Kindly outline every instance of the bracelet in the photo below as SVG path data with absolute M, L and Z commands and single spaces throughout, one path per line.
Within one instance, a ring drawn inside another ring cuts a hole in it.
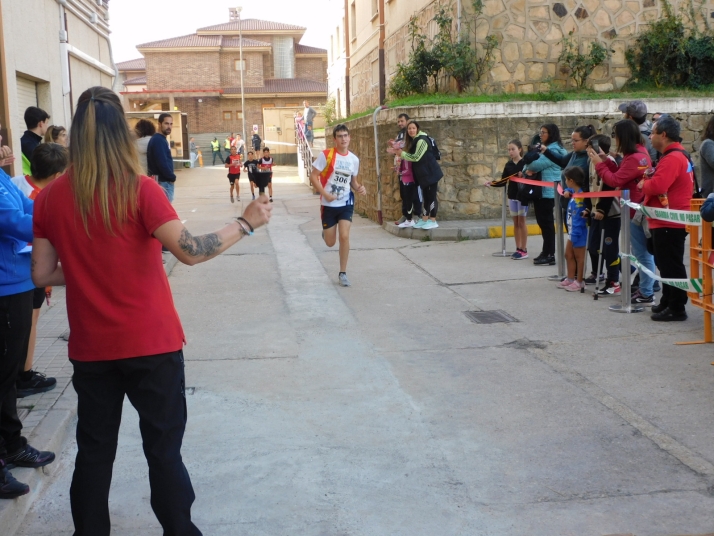
M 236 217 L 235 219 L 241 229 L 242 232 L 244 236 L 251 236 L 255 233 L 253 228 L 245 218 L 241 217 Z M 243 223 L 245 223 L 250 230 L 247 230 Z

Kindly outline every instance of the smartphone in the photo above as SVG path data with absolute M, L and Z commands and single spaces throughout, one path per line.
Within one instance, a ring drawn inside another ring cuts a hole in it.
M 593 140 L 592 142 L 591 140 L 591 146 L 594 151 L 599 154 L 600 150 L 598 141 L 597 140 Z

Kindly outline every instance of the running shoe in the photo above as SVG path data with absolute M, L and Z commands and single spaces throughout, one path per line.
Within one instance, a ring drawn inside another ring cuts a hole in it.
M 406 221 L 407 221 L 405 216 L 402 216 L 400 219 L 394 222 L 395 224 L 395 225 L 399 226 Z
M 654 296 L 644 296 L 638 289 L 636 292 L 632 293 L 631 298 L 631 303 L 650 307 L 654 305 Z
M 273 199 L 274 198 L 270 197 L 269 202 L 272 203 L 273 203 Z
M 564 289 L 571 285 L 574 281 L 574 280 L 566 278 L 563 279 L 563 280 L 556 284 L 556 288 L 560 289 Z
M 534 259 L 534 265 L 549 265 L 551 266 L 556 264 L 555 258 L 554 255 L 548 255 Z
M 662 310 L 662 311 L 651 314 L 651 320 L 656 321 L 666 322 L 673 321 L 685 321 L 688 317 L 686 311 L 674 311 L 667 307 Z
M 438 228 L 439 227 L 438 223 L 434 220 L 427 220 L 427 221 L 421 228 L 425 230 L 429 230 L 431 229 Z
M 598 291 L 598 295 L 603 297 L 610 296 L 620 296 L 621 292 L 621 287 L 619 283 L 612 282 L 608 282 L 603 288 Z
M 234 203 L 235 201 L 233 196 L 231 194 L 230 199 L 231 203 Z
M 338 277 L 340 286 L 345 287 L 349 287 L 352 285 L 344 272 L 340 272 Z
M 428 220 L 427 221 L 423 220 L 419 220 L 414 226 L 414 228 L 418 228 L 420 229 L 424 227 Z
M 525 250 L 521 250 L 520 253 L 520 257 L 514 260 L 521 260 L 526 259 L 529 257 L 527 251 Z
M 415 225 L 414 221 L 412 220 L 406 220 L 397 224 L 397 227 L 402 228 L 414 227 Z
M 37 468 L 45 466 L 51 463 L 55 460 L 55 455 L 53 452 L 45 451 L 39 451 L 28 444 L 27 444 L 19 450 L 11 454 L 9 454 L 3 459 L 7 467 L 22 467 Z
M 43 374 L 33 370 L 30 378 L 24 381 L 18 377 L 16 382 L 17 398 L 23 398 L 31 395 L 50 391 L 56 387 L 56 379 L 52 377 L 48 377 Z
M 594 285 L 596 282 L 596 278 L 595 274 L 591 273 L 588 277 L 584 279 L 584 283 L 587 285 Z M 600 282 L 604 282 L 606 277 L 602 274 L 600 274 L 599 280 Z
M 30 489 L 28 485 L 17 481 L 5 466 L 4 462 L 0 461 L 0 499 L 12 499 L 29 493 Z
M 571 284 L 562 288 L 567 291 L 570 292 L 580 292 L 582 288 L 582 284 L 580 282 L 573 280 Z
M 240 197 L 238 196 L 236 196 L 236 201 L 240 201 Z

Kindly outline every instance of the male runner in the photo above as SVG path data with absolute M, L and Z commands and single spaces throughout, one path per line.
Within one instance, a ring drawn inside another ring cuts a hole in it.
M 349 252 L 349 235 L 354 207 L 354 195 L 351 189 L 362 195 L 367 194 L 364 186 L 357 181 L 359 170 L 359 158 L 348 150 L 350 139 L 349 131 L 346 125 L 340 124 L 333 129 L 335 148 L 322 151 L 314 163 L 310 178 L 314 187 L 321 195 L 321 216 L 323 228 L 323 239 L 328 247 L 334 246 L 337 240 L 337 233 L 339 229 L 339 253 L 340 261 L 339 284 L 344 287 L 349 287 L 350 283 L 346 274 L 346 270 Z
M 237 151 L 237 147 L 233 145 L 230 150 L 230 154 L 225 161 L 225 168 L 228 168 L 228 177 L 230 184 L 230 197 L 231 203 L 235 203 L 233 193 L 235 187 L 236 199 L 240 202 L 239 191 L 239 184 L 241 169 L 241 158 Z
M 260 161 L 260 165 L 263 171 L 270 171 L 270 176 L 268 182 L 269 200 L 272 204 L 273 200 L 272 172 L 273 163 L 274 162 L 270 154 L 270 150 L 267 146 L 263 150 L 263 156 Z
M 254 151 L 248 151 L 248 158 L 244 164 L 244 167 L 247 171 L 252 195 L 252 199 L 255 200 L 255 174 L 261 161 L 257 159 L 256 160 Z

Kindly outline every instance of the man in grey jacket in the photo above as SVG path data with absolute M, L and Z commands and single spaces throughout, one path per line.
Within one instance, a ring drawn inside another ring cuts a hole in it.
M 635 100 L 621 104 L 618 108 L 624 115 L 624 119 L 632 119 L 639 127 L 644 139 L 644 145 L 646 146 L 652 162 L 655 166 L 658 159 L 658 153 L 653 147 L 650 138 L 653 126 L 651 122 L 647 120 L 647 107 L 645 103 L 639 100 Z

